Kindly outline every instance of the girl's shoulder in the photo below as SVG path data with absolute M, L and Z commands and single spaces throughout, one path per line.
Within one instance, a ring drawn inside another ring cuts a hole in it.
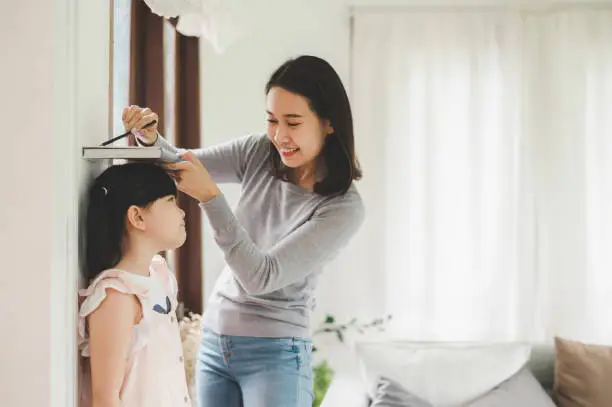
M 111 269 L 103 272 L 94 279 L 87 287 L 79 291 L 78 340 L 80 352 L 82 356 L 89 356 L 89 343 L 88 318 L 107 298 L 109 294 L 109 289 L 123 294 L 136 296 L 141 307 L 141 322 L 134 327 L 138 333 L 135 338 L 134 344 L 142 342 L 146 328 L 142 321 L 144 318 L 145 311 L 148 307 L 149 288 L 145 283 L 133 278 L 132 274 L 121 270 Z
M 99 306 L 106 296 L 106 290 L 112 289 L 121 293 L 134 295 L 141 300 L 148 298 L 152 288 L 157 288 L 157 284 L 161 284 L 163 288 L 170 292 L 176 291 L 176 278 L 169 268 L 165 259 L 161 255 L 156 255 L 152 260 L 150 268 L 150 276 L 142 276 L 119 269 L 112 269 L 106 270 L 101 273 L 90 283 L 88 287 L 79 291 L 79 297 L 81 301 L 81 313 L 89 313 Z
M 143 276 L 118 269 L 110 269 L 101 273 L 90 283 L 88 287 L 79 291 L 79 298 L 80 302 L 79 313 L 80 318 L 86 317 L 99 307 L 107 296 L 107 290 L 111 289 L 122 293 L 136 296 L 142 305 L 148 305 L 149 299 L 154 302 L 159 300 L 159 295 L 163 292 L 163 296 L 168 296 L 170 301 L 174 304 L 178 293 L 178 284 L 175 276 L 168 266 L 166 261 L 161 255 L 156 255 L 152 260 L 150 268 L 150 276 Z
M 79 314 L 80 317 L 85 317 L 97 309 L 107 296 L 107 290 L 111 289 L 121 293 L 133 295 L 141 299 L 148 297 L 149 288 L 144 277 L 141 282 L 137 277 L 125 271 L 114 269 L 110 269 L 99 274 L 85 289 L 79 290 L 80 307 Z
M 102 272 L 85 288 L 79 291 L 79 345 L 82 356 L 89 356 L 88 341 L 89 337 L 87 319 L 103 302 L 108 296 L 108 290 L 113 290 L 123 294 L 132 295 L 137 298 L 141 307 L 140 322 L 134 327 L 135 333 L 132 349 L 136 350 L 145 346 L 148 341 L 150 326 L 156 323 L 157 319 L 153 318 L 157 305 L 165 309 L 170 301 L 171 307 L 167 312 L 176 311 L 177 301 L 176 297 L 177 289 L 176 279 L 162 256 L 155 256 L 151 262 L 150 271 L 150 276 L 142 276 L 118 269 L 110 269 Z

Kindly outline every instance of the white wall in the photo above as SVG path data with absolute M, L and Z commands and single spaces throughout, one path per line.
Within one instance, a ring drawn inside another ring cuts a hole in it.
M 80 160 L 80 146 L 108 138 L 109 131 L 109 2 L 95 2 L 77 8 L 77 0 L 25 0 L 16 2 L 3 2 L 3 15 L 8 16 L 0 28 L 0 50 L 2 57 L 0 68 L 0 115 L 3 125 L 2 145 L 4 157 L 0 162 L 3 191 L 0 207 L 0 248 L 3 264 L 0 280 L 0 322 L 2 337 L 0 344 L 0 406 L 34 406 L 71 407 L 75 405 L 76 339 L 77 240 L 78 195 L 94 167 Z

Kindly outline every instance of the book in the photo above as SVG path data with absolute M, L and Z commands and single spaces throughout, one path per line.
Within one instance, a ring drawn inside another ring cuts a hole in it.
M 182 158 L 171 152 L 165 151 L 160 147 L 144 147 L 132 146 L 128 147 L 96 146 L 91 147 L 82 147 L 82 158 L 89 160 L 110 160 L 115 159 L 132 160 L 157 160 L 167 162 L 176 162 L 183 161 Z
M 82 158 L 91 160 L 102 159 L 121 159 L 136 160 L 140 159 L 151 160 L 160 159 L 162 156 L 162 151 L 160 147 L 150 147 L 146 148 L 134 146 L 132 147 L 115 147 L 109 146 L 101 147 L 98 146 L 94 147 L 82 147 Z

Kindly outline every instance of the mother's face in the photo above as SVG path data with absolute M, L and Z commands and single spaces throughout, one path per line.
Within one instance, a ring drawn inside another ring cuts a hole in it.
M 312 111 L 306 98 L 279 87 L 272 87 L 266 97 L 267 113 L 267 135 L 279 152 L 283 162 L 287 167 L 296 168 L 313 164 L 323 148 L 325 138 L 328 134 L 333 132 L 328 120 L 322 120 Z

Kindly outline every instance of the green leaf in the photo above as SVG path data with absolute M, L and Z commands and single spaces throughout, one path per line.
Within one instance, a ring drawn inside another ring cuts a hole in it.
M 335 319 L 333 316 L 328 314 L 327 316 L 326 314 L 325 323 L 327 324 L 331 324 L 335 323 L 336 320 Z
M 313 407 L 319 407 L 322 402 L 325 395 L 332 381 L 334 372 L 328 365 L 326 361 L 324 361 L 313 367 L 314 385 L 314 400 Z

